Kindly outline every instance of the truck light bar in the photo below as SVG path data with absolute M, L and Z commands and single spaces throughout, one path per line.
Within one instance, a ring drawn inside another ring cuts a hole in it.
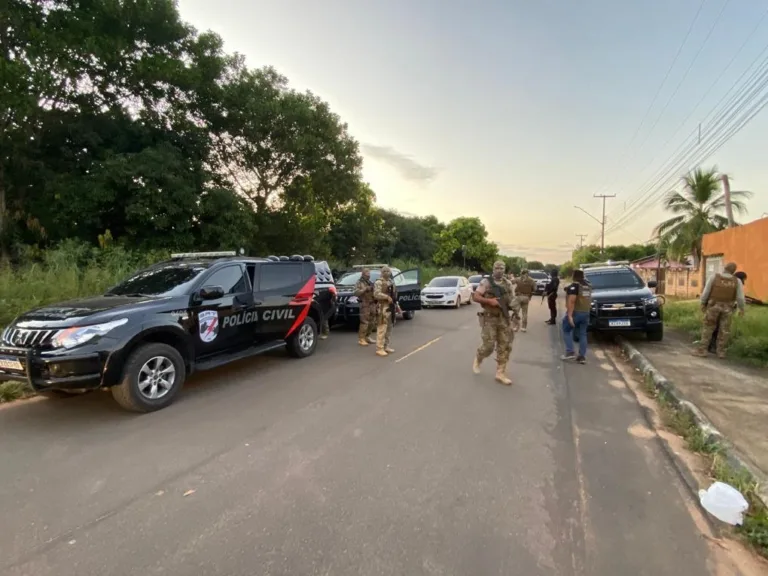
M 199 252 L 179 253 L 175 253 L 171 254 L 171 259 L 196 258 L 211 258 L 228 257 L 232 257 L 237 255 L 237 251 L 214 251 L 210 252 Z
M 629 265 L 630 261 L 626 260 L 622 261 L 609 261 L 603 262 L 598 262 L 580 265 L 580 268 L 583 269 L 594 267 L 608 266 L 612 266 Z

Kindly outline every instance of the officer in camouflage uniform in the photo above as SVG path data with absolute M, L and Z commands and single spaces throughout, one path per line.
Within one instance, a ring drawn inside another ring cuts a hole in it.
M 515 309 L 519 308 L 522 321 L 522 332 L 526 332 L 527 330 L 529 304 L 532 296 L 535 291 L 536 285 L 535 281 L 529 276 L 528 270 L 522 270 L 520 278 L 514 281 L 514 285 L 516 290 L 516 302 Z
M 355 283 L 354 294 L 359 299 L 360 319 L 358 344 L 362 346 L 367 346 L 374 343 L 371 337 L 371 335 L 376 328 L 377 312 L 377 304 L 374 298 L 374 286 L 370 279 L 370 270 L 366 268 L 362 271 L 360 279 Z
M 742 317 L 745 309 L 745 298 L 742 284 L 734 275 L 737 267 L 735 263 L 730 263 L 725 266 L 723 273 L 714 274 L 707 283 L 701 295 L 701 303 L 704 314 L 701 339 L 694 354 L 698 356 L 707 356 L 707 348 L 715 328 L 719 325 L 719 329 L 716 346 L 717 356 L 724 359 L 726 343 L 730 334 L 730 326 L 734 309 L 738 307 L 739 313 Z
M 394 319 L 392 316 L 392 303 L 397 301 L 397 296 L 392 277 L 391 269 L 385 265 L 380 272 L 380 276 L 375 282 L 374 287 L 373 296 L 378 305 L 377 322 L 377 349 L 376 354 L 379 356 L 386 356 L 396 351 L 390 347 L 391 330 L 392 331 Z
M 495 380 L 504 385 L 511 385 L 512 381 L 505 374 L 507 365 L 512 348 L 514 333 L 509 321 L 505 319 L 500 306 L 505 305 L 509 308 L 513 292 L 512 283 L 504 276 L 505 266 L 504 261 L 498 261 L 494 263 L 492 276 L 482 280 L 473 295 L 474 300 L 482 306 L 483 310 L 481 318 L 482 324 L 481 338 L 482 342 L 476 353 L 473 364 L 473 370 L 476 375 L 480 372 L 480 366 L 483 360 L 491 355 L 495 346 L 497 366 Z M 503 304 L 496 296 L 497 289 L 505 303 Z

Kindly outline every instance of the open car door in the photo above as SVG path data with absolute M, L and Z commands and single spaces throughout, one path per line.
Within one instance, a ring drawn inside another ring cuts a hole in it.
M 404 312 L 409 312 L 421 310 L 421 292 L 420 269 L 411 269 L 398 273 L 393 279 L 397 292 L 397 298 L 400 309 Z

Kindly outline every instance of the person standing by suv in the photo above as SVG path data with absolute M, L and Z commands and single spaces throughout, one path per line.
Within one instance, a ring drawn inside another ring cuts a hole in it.
M 716 354 L 717 350 L 717 339 L 719 336 L 719 329 L 720 327 L 718 322 L 718 324 L 713 332 L 709 345 L 708 350 L 711 354 Z M 741 281 L 742 286 L 746 286 L 745 285 L 747 278 L 747 274 L 742 271 L 737 271 L 732 275 Z M 734 302 L 734 308 L 737 306 Z
M 703 357 L 707 355 L 707 348 L 715 328 L 719 325 L 719 330 L 716 348 L 718 358 L 725 358 L 725 348 L 730 332 L 730 326 L 733 312 L 735 307 L 739 309 L 739 315 L 743 316 L 745 308 L 745 299 L 743 287 L 741 281 L 734 276 L 737 267 L 736 263 L 728 263 L 725 267 L 723 273 L 714 274 L 707 282 L 701 296 L 701 304 L 704 315 L 701 338 L 699 345 L 694 352 L 695 355 Z
M 387 356 L 396 351 L 390 345 L 391 334 L 394 321 L 394 317 L 393 313 L 397 297 L 396 292 L 392 278 L 392 273 L 390 267 L 384 266 L 380 272 L 380 277 L 375 281 L 373 295 L 378 305 L 377 340 L 377 349 L 376 354 L 380 356 Z
M 374 299 L 374 286 L 370 279 L 370 269 L 364 268 L 361 273 L 361 276 L 355 285 L 354 294 L 359 299 L 360 315 L 359 335 L 358 343 L 362 346 L 367 346 L 374 343 L 370 336 L 376 328 L 376 302 Z
M 559 287 L 559 274 L 558 270 L 554 269 L 551 272 L 550 280 L 545 289 L 545 294 L 547 299 L 550 312 L 550 319 L 546 323 L 550 325 L 556 325 L 557 321 L 557 295 Z
M 532 296 L 536 289 L 536 282 L 529 275 L 528 270 L 521 270 L 521 278 L 514 281 L 516 292 L 516 298 L 519 305 L 521 317 L 521 331 L 526 333 L 527 329 L 529 304 Z
M 591 303 L 591 287 L 585 278 L 583 270 L 574 270 L 571 283 L 566 289 L 566 315 L 563 320 L 562 329 L 566 348 L 565 353 L 561 358 L 565 360 L 575 360 L 581 364 L 586 363 L 587 341 L 587 330 L 589 322 Z M 574 350 L 573 331 L 579 332 L 579 352 L 577 356 Z

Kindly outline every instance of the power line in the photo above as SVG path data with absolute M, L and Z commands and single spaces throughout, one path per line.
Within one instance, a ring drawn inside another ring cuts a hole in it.
M 630 141 L 622 157 L 622 161 L 626 159 L 627 154 L 630 152 L 632 145 L 639 134 L 649 116 L 651 111 L 677 62 L 691 34 L 707 0 L 702 0 L 682 42 L 679 47 L 662 81 L 652 99 L 651 102 Z M 599 189 L 603 189 L 606 187 L 604 183 Z M 623 163 L 622 168 L 626 166 Z
M 576 236 L 580 238 L 580 244 L 579 249 L 583 248 L 584 244 L 584 239 L 589 236 L 586 234 L 576 234 Z
M 736 84 L 729 90 L 707 116 L 708 118 L 717 111 L 717 107 L 733 92 L 732 96 L 707 127 L 707 131 L 700 140 L 690 141 L 687 146 L 685 140 L 678 150 L 682 147 L 686 148 L 668 161 L 661 170 L 657 171 L 657 176 L 651 177 L 648 184 L 641 186 L 637 200 L 632 201 L 621 216 L 618 221 L 613 224 L 609 232 L 620 227 L 636 212 L 637 208 L 647 203 L 648 197 L 637 206 L 638 202 L 661 182 L 666 181 L 664 176 L 678 169 L 678 164 L 694 155 L 696 151 L 709 136 L 716 140 L 723 131 L 727 134 L 730 129 L 727 123 L 732 121 L 735 115 L 757 97 L 759 93 L 768 83 L 768 57 L 745 83 L 746 87 Z M 732 132 L 719 144 L 718 149 L 736 133 Z M 742 74 L 739 80 L 745 76 L 754 65 L 756 59 Z M 736 131 L 741 129 L 745 124 L 741 124 Z M 742 119 L 751 113 L 747 113 Z

